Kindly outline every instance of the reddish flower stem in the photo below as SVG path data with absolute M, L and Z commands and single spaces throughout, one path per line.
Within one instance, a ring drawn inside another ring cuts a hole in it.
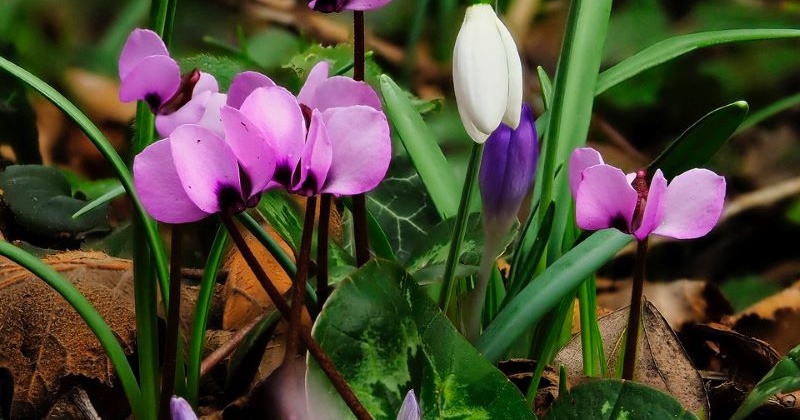
M 304 224 L 299 254 L 297 271 L 294 283 L 294 291 L 292 297 L 291 312 L 288 320 L 289 326 L 289 331 L 283 364 L 284 371 L 288 380 L 294 380 L 295 376 L 295 367 L 294 358 L 298 351 L 299 327 L 304 304 L 305 290 L 309 271 L 312 236 L 314 229 L 315 216 L 317 196 L 307 197 Z
M 332 361 L 311 335 L 309 328 L 300 323 L 299 328 L 300 339 L 320 366 L 344 401 L 358 420 L 372 420 L 372 417 L 360 402 Z M 222 221 L 243 257 L 270 298 L 285 319 L 290 316 L 290 307 L 261 266 L 235 225 L 232 218 L 226 215 L 221 215 Z
M 648 245 L 648 239 L 646 238 L 637 242 L 637 248 L 630 308 L 626 336 L 624 359 L 622 375 L 622 379 L 633 380 L 636 365 L 638 340 L 643 306 L 643 286 L 644 282 L 646 257 Z

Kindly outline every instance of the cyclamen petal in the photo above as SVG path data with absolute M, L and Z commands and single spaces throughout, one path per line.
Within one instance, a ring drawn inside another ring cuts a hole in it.
M 298 96 L 298 101 L 308 107 L 322 111 L 330 108 L 363 105 L 371 107 L 377 110 L 381 110 L 381 102 L 376 92 L 366 83 L 362 81 L 357 81 L 349 77 L 339 76 L 328 77 L 329 65 L 323 61 L 314 66 L 310 72 L 308 77 Z
M 302 156 L 291 180 L 291 192 L 307 196 L 317 195 L 328 178 L 333 158 L 332 143 L 321 114 L 318 110 L 312 110 L 307 137 Z
M 579 185 L 582 180 L 582 172 L 589 167 L 604 163 L 601 155 L 595 149 L 589 148 L 579 148 L 574 150 L 570 157 L 569 166 L 569 183 L 572 195 L 575 197 Z
M 171 98 L 180 87 L 180 71 L 176 62 L 167 56 L 151 56 L 143 59 L 129 72 L 121 80 L 119 97 L 122 102 L 129 102 L 139 100 L 145 100 L 150 107 L 151 111 L 156 112 L 160 106 Z
M 644 209 L 639 227 L 633 233 L 638 240 L 643 240 L 652 232 L 664 217 L 664 195 L 668 187 L 668 184 L 661 170 L 657 170 L 651 181 Z M 632 178 L 628 176 L 627 179 L 629 183 L 633 182 Z
M 311 0 L 309 3 L 309 7 L 313 10 L 326 13 L 339 12 L 346 10 L 354 10 L 363 11 L 376 9 L 382 7 L 392 1 L 390 0 Z
M 225 138 L 238 160 L 242 168 L 249 178 L 251 191 L 245 193 L 249 195 L 267 189 L 274 174 L 276 165 L 276 157 L 272 146 L 263 136 L 255 125 L 241 113 L 237 110 L 229 106 L 223 106 L 220 112 L 224 128 Z
M 196 221 L 206 217 L 211 214 L 202 210 L 189 198 L 176 171 L 169 139 L 165 139 L 154 142 L 134 158 L 133 170 L 135 186 L 143 205 L 147 212 L 157 220 L 166 223 L 186 223 Z
M 301 156 L 304 146 L 306 135 L 306 123 L 296 98 L 287 90 L 279 86 L 256 88 L 243 102 L 240 111 L 257 127 L 274 149 L 277 157 L 277 166 L 279 171 L 287 170 L 290 176 Z
M 513 128 L 517 128 L 521 106 L 522 73 L 521 62 L 512 37 L 489 4 L 475 4 L 467 9 L 464 20 L 456 41 L 453 57 L 453 80 L 458 110 L 465 128 L 474 141 L 481 143 L 504 121 Z
M 236 75 L 233 80 L 227 93 L 227 105 L 238 109 L 247 97 L 256 89 L 262 87 L 272 87 L 276 85 L 270 78 L 260 73 L 251 71 L 245 71 Z
M 624 173 L 619 169 L 609 165 L 596 165 L 583 170 L 583 179 L 577 190 L 576 199 L 576 223 L 580 228 L 588 230 L 596 230 L 613 227 L 625 227 L 629 233 L 638 196 L 636 192 L 627 181 Z
M 322 114 L 333 148 L 332 162 L 326 183 L 320 191 L 337 195 L 353 195 L 367 192 L 375 188 L 384 178 L 388 169 L 392 154 L 390 133 L 387 119 L 383 113 L 367 106 L 354 106 L 343 108 L 334 108 L 326 110 Z
M 170 136 L 170 143 L 175 168 L 187 195 L 200 209 L 208 213 L 233 210 L 222 206 L 244 207 L 244 203 L 239 175 L 239 167 L 236 157 L 231 149 L 224 140 L 205 128 L 197 125 L 184 125 L 175 129 Z M 239 197 L 232 202 L 223 202 L 227 195 Z
M 118 65 L 120 79 L 124 79 L 143 60 L 148 57 L 155 56 L 169 56 L 168 50 L 159 36 L 151 30 L 137 28 L 132 31 L 122 49 Z
M 663 200 L 663 216 L 652 233 L 679 239 L 690 239 L 704 236 L 717 224 L 722 212 L 726 190 L 726 179 L 706 169 L 693 169 L 675 177 L 667 188 Z

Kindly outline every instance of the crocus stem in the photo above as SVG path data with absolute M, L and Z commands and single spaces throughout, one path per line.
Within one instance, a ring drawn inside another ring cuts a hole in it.
M 359 267 L 365 264 L 370 259 L 369 246 L 367 232 L 367 219 L 366 200 L 364 194 L 357 194 L 352 197 L 353 205 L 353 219 L 356 262 Z M 354 58 L 353 79 L 357 81 L 363 81 L 365 74 L 365 42 L 364 11 L 354 11 Z
M 171 235 L 170 281 L 169 286 L 170 290 L 165 345 L 165 356 L 162 373 L 161 394 L 159 409 L 159 420 L 170 420 L 170 399 L 173 394 L 177 365 L 177 352 L 180 329 L 180 300 L 181 270 L 182 240 L 181 225 L 173 225 Z
M 318 311 L 321 311 L 324 304 L 329 294 L 328 273 L 328 259 L 329 237 L 330 216 L 332 200 L 332 195 L 328 194 L 322 194 L 320 200 L 320 205 L 318 225 L 317 252 L 317 269 L 316 273 L 317 281 L 317 297 Z
M 643 290 L 646 256 L 648 244 L 648 239 L 646 238 L 637 242 L 637 248 L 630 309 L 627 327 L 623 369 L 622 374 L 622 379 L 633 380 L 637 356 L 637 346 L 643 306 Z
M 289 331 L 283 364 L 288 380 L 294 380 L 295 364 L 294 358 L 298 351 L 298 343 L 300 323 L 304 301 L 305 292 L 310 262 L 310 254 L 312 238 L 314 226 L 317 197 L 313 196 L 307 198 L 304 224 L 299 255 L 299 261 L 296 278 L 293 285 L 294 289 L 289 320 Z
M 358 420 L 372 420 L 371 416 L 358 399 L 326 353 L 313 338 L 308 327 L 300 324 L 299 328 L 300 338 L 312 356 L 329 379 L 344 401 Z M 221 218 L 232 239 L 256 277 L 282 316 L 287 320 L 290 315 L 290 307 L 263 269 L 238 230 L 230 216 L 222 215 Z
M 443 312 L 447 312 L 454 287 L 454 276 L 457 263 L 461 253 L 461 247 L 465 233 L 469 212 L 469 207 L 480 164 L 481 156 L 483 148 L 483 144 L 473 143 L 469 162 L 462 191 L 461 199 L 456 219 L 452 238 L 446 261 L 442 287 L 439 301 L 439 305 Z

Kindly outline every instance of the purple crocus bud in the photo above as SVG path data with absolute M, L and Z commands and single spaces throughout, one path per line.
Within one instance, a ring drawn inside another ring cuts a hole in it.
M 198 418 L 192 409 L 189 403 L 184 399 L 180 397 L 173 396 L 170 401 L 171 420 L 197 420 Z
M 325 13 L 340 12 L 344 10 L 352 10 L 361 11 L 377 9 L 384 6 L 392 0 L 310 0 L 308 3 L 310 8 L 316 11 Z
M 413 388 L 407 392 L 397 416 L 397 420 L 421 420 L 421 415 L 419 406 Z
M 516 130 L 502 123 L 489 137 L 485 144 L 479 176 L 479 183 L 483 206 L 483 215 L 486 228 L 502 236 L 506 233 L 515 220 L 521 204 L 531 187 L 534 179 L 539 152 L 537 135 L 531 108 L 526 103 L 522 107 L 520 123 Z
M 668 183 L 661 170 L 656 170 L 648 184 L 644 171 L 626 175 L 620 169 L 604 163 L 598 152 L 590 148 L 581 148 L 574 151 L 570 160 L 570 187 L 576 202 L 576 222 L 582 229 L 595 230 L 613 227 L 635 236 L 637 240 L 644 240 L 650 233 L 680 239 L 691 239 L 706 235 L 718 222 L 724 203 L 726 188 L 725 178 L 709 170 L 695 168 L 678 175 Z
M 464 298 L 462 323 L 466 338 L 474 343 L 480 333 L 481 315 L 490 273 L 498 254 L 502 252 L 502 240 L 517 219 L 517 214 L 534 181 L 539 152 L 537 135 L 532 112 L 527 104 L 521 106 L 520 122 L 516 130 L 503 123 L 489 136 L 485 144 L 479 175 L 479 184 L 482 201 L 482 212 L 484 240 L 481 264 L 475 288 Z
M 182 76 L 176 61 L 170 57 L 165 44 L 155 32 L 145 29 L 135 29 L 129 36 L 122 50 L 119 61 L 119 74 L 121 82 L 119 97 L 122 102 L 141 100 L 145 101 L 156 116 L 156 128 L 160 135 L 167 137 L 178 126 L 184 124 L 200 124 L 219 134 L 223 134 L 219 115 L 219 107 L 225 103 L 226 96 L 218 92 L 218 82 L 209 74 L 195 70 L 188 72 Z
M 133 168 L 135 185 L 145 208 L 156 220 L 167 223 L 183 223 L 196 221 L 216 213 L 233 214 L 256 205 L 263 190 L 267 188 L 275 169 L 274 151 L 266 141 L 256 141 L 246 134 L 247 127 L 223 121 L 226 125 L 226 135 L 224 139 L 205 127 L 193 124 L 182 125 L 175 129 L 168 138 L 153 143 L 135 157 Z
M 375 93 L 366 85 L 349 83 L 338 77 L 327 78 L 327 64 L 315 66 L 301 93 L 302 103 L 284 88 L 277 86 L 258 87 L 244 99 L 238 110 L 229 105 L 222 108 L 223 120 L 229 119 L 249 128 L 246 135 L 265 141 L 273 146 L 276 156 L 276 169 L 272 185 L 282 185 L 291 192 L 308 196 L 324 193 L 340 196 L 363 193 L 375 188 L 385 176 L 391 157 L 391 142 L 388 122 Z M 374 96 L 363 90 L 365 85 Z

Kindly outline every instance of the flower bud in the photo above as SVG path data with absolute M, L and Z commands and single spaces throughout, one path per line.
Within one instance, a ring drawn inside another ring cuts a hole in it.
M 458 109 L 465 129 L 472 139 L 479 143 L 483 143 L 502 121 L 515 130 L 520 122 L 520 110 L 522 103 L 522 74 L 521 61 L 514 41 L 509 31 L 500 20 L 489 4 L 475 4 L 467 9 L 463 24 L 456 40 L 453 58 L 453 80 Z
M 354 10 L 361 11 L 377 9 L 389 3 L 392 0 L 309 0 L 309 7 L 314 10 L 325 13 L 340 12 L 344 10 Z

